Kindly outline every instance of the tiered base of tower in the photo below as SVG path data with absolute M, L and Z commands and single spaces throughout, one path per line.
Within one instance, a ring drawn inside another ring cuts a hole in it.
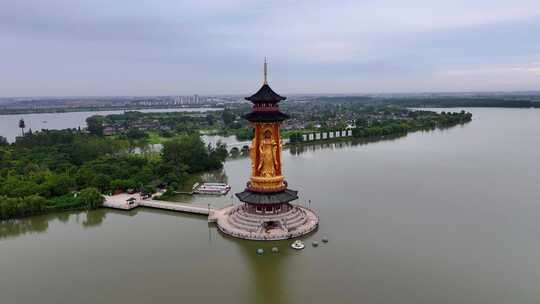
M 318 226 L 318 217 L 312 210 L 297 205 L 287 204 L 287 211 L 276 213 L 266 213 L 254 214 L 248 204 L 232 206 L 219 210 L 221 214 L 217 216 L 217 225 L 220 231 L 231 236 L 244 239 L 255 240 L 280 240 L 298 237 L 309 233 L 315 230 Z M 284 205 L 279 207 L 284 209 Z

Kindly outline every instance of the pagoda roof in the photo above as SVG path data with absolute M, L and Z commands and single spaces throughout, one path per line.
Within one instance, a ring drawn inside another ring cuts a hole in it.
M 242 116 L 245 119 L 252 122 L 270 122 L 283 121 L 289 118 L 290 116 L 279 111 L 269 112 L 263 112 L 253 111 Z
M 256 93 L 249 97 L 246 97 L 245 99 L 254 103 L 277 103 L 281 101 L 286 99 L 286 97 L 281 96 L 272 90 L 270 86 L 266 83 L 263 84 L 263 85 Z
M 298 199 L 298 191 L 294 190 L 286 189 L 282 191 L 266 193 L 251 191 L 247 189 L 242 192 L 235 194 L 238 199 L 243 202 L 253 204 L 274 204 L 287 203 L 292 201 Z

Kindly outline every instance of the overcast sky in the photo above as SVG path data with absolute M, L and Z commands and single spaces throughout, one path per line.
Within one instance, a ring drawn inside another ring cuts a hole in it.
M 0 7 L 0 96 L 149 95 L 206 94 L 248 94 L 256 90 L 261 83 L 263 58 L 267 55 L 269 62 L 269 81 L 273 88 L 284 95 L 294 93 L 356 93 L 391 92 L 540 90 L 540 0 L 421 0 L 313 1 L 197 0 L 192 1 L 168 0 L 1 0 Z

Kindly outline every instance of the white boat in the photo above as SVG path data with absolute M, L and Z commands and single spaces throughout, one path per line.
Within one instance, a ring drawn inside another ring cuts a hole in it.
M 198 184 L 198 183 L 193 186 L 193 193 L 198 194 L 220 195 L 224 195 L 228 193 L 229 192 L 231 188 L 228 184 L 220 183 L 208 183 Z
M 220 187 L 230 190 L 231 188 L 231 186 L 227 184 L 223 183 L 205 183 L 202 185 L 207 186 L 216 187 Z
M 305 248 L 305 246 L 303 242 L 299 240 L 297 240 L 291 244 L 291 248 L 298 250 L 301 250 Z

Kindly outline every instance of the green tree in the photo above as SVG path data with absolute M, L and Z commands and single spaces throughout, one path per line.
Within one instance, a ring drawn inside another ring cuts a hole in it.
M 335 129 L 340 131 L 347 128 L 347 123 L 344 121 L 340 121 L 335 125 Z
M 9 197 L 23 197 L 28 196 L 39 193 L 41 189 L 39 185 L 35 182 L 31 180 L 26 179 L 22 176 L 13 174 L 4 179 L 0 186 L 0 195 L 5 195 Z
M 222 113 L 222 119 L 225 125 L 225 126 L 229 126 L 233 123 L 235 119 L 235 115 L 234 114 L 230 109 L 226 108 Z
M 77 199 L 80 203 L 81 205 L 86 207 L 89 208 L 96 208 L 102 205 L 104 198 L 99 191 L 95 188 L 89 187 L 91 188 L 86 188 L 81 191 L 80 192 L 77 197 Z
M 93 115 L 95 116 L 88 117 L 86 120 L 87 125 L 87 129 L 89 133 L 97 136 L 103 136 L 104 126 L 104 117 L 99 115 Z
M 45 183 L 41 186 L 43 191 L 41 191 L 43 196 L 48 197 L 61 196 L 66 194 L 75 189 L 75 180 L 71 177 L 66 174 L 51 174 L 47 179 Z
M 189 135 L 183 135 L 166 142 L 163 146 L 162 155 L 164 162 L 165 162 L 171 165 L 178 165 L 183 164 L 187 166 L 188 172 L 193 173 L 203 171 L 208 168 L 209 156 L 208 150 L 198 134 L 191 134 Z
M 101 174 L 96 174 L 91 182 L 91 185 L 95 188 L 99 189 L 100 191 L 105 192 L 109 190 L 111 190 L 111 177 L 108 175 L 100 173 Z
M 223 161 L 227 158 L 228 154 L 227 146 L 224 142 L 218 141 L 215 147 L 213 147 L 209 146 L 208 149 L 210 152 L 209 156 L 210 160 L 209 166 L 212 168 L 220 168 Z
M 129 147 L 129 151 L 131 152 L 137 147 L 143 150 L 146 148 L 149 143 L 149 134 L 141 130 L 134 128 L 130 128 L 125 134 L 125 138 L 127 138 Z
M 291 143 L 295 143 L 302 142 L 303 140 L 303 134 L 300 132 L 294 132 L 289 135 L 290 144 Z
M 236 139 L 240 141 L 250 140 L 253 139 L 254 134 L 254 130 L 251 128 L 238 128 L 234 131 Z
M 130 128 L 125 134 L 126 138 L 130 140 L 135 140 L 147 138 L 150 136 L 145 132 L 139 129 L 135 128 Z
M 356 118 L 355 124 L 357 128 L 360 127 L 365 127 L 369 124 L 368 123 L 367 119 L 363 118 L 358 118 L 357 120 Z
M 25 123 L 24 119 L 21 118 L 19 121 L 19 124 L 18 125 L 21 130 L 21 133 L 23 137 L 24 135 L 24 130 L 26 126 Z
M 210 126 L 213 126 L 215 122 L 215 119 L 213 115 L 211 114 L 207 114 L 205 118 L 206 119 L 206 123 Z

